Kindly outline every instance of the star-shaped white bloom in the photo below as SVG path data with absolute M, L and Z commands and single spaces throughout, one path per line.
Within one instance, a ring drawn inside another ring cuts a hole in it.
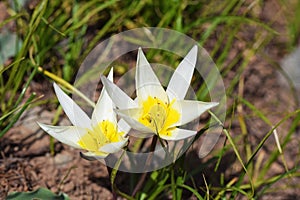
M 115 107 L 107 93 L 103 88 L 92 115 L 91 120 L 84 111 L 67 95 L 62 91 L 58 85 L 54 83 L 54 90 L 63 109 L 71 122 L 75 126 L 54 126 L 38 123 L 41 128 L 59 141 L 75 148 L 86 150 L 87 152 L 83 153 L 85 157 L 104 158 L 110 153 L 114 153 L 118 151 L 127 144 L 128 138 L 125 137 L 128 131 L 126 127 L 123 128 L 117 125 L 117 119 L 114 110 Z M 111 70 L 108 76 L 109 80 L 113 81 L 113 70 Z
M 165 91 L 146 58 L 140 47 L 138 52 L 135 77 L 137 98 L 133 100 L 126 95 L 122 90 L 106 78 L 102 76 L 101 79 L 108 93 L 117 107 L 116 111 L 132 128 L 140 131 L 143 133 L 155 134 L 166 140 L 181 140 L 195 135 L 198 131 L 177 128 L 196 119 L 204 112 L 219 104 L 214 102 L 205 102 L 189 100 L 184 100 L 192 78 L 197 58 L 197 46 L 194 46 L 179 65 L 172 76 L 170 80 L 166 91 Z

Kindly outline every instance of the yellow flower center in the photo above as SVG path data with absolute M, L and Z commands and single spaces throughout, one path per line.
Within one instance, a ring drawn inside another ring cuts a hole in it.
M 83 136 L 81 138 L 78 142 L 78 143 L 82 148 L 100 155 L 104 153 L 99 151 L 99 148 L 109 143 L 117 142 L 121 141 L 123 133 L 124 132 L 118 132 L 115 124 L 107 120 L 105 120 L 101 122 L 95 127 L 93 127 L 93 130 L 87 130 L 87 133 Z
M 147 100 L 145 100 L 142 104 L 143 109 L 139 121 L 141 123 L 152 130 L 159 135 L 171 135 L 171 131 L 175 129 L 177 127 L 171 127 L 171 125 L 177 122 L 179 122 L 178 121 L 180 117 L 180 113 L 171 106 L 175 102 L 175 98 L 172 102 L 164 102 L 158 98 L 149 96 Z

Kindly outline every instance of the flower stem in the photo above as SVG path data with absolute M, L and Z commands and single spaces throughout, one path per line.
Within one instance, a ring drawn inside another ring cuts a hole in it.
M 136 194 L 141 188 L 144 182 L 147 175 L 147 173 L 143 173 L 139 180 L 139 181 L 135 187 L 132 193 L 133 198 Z M 158 136 L 156 135 L 154 135 L 152 141 L 150 148 L 150 152 L 153 152 L 155 149 L 158 138 Z M 153 153 L 150 153 L 146 161 L 145 166 L 147 166 L 151 160 L 153 156 Z
M 174 170 L 174 166 L 172 166 L 171 169 L 171 188 L 173 196 L 173 199 L 177 199 L 176 192 L 176 188 L 175 177 Z
M 125 154 L 127 149 L 124 149 L 120 157 L 116 163 L 115 164 L 113 169 L 107 166 L 107 168 L 110 178 L 111 187 L 113 196 L 113 200 L 115 200 L 117 199 L 117 195 L 119 195 L 129 200 L 135 200 L 131 196 L 121 191 L 116 187 L 115 183 L 115 179 L 120 165 L 123 157 Z M 106 160 L 105 161 L 106 163 Z
M 77 94 L 79 96 L 94 108 L 95 108 L 95 103 L 93 102 L 77 89 L 69 83 L 63 79 L 48 71 L 43 69 L 43 68 L 39 66 L 38 69 L 38 71 L 43 73 L 43 74 L 47 76 L 58 83 L 62 85 L 66 88 Z

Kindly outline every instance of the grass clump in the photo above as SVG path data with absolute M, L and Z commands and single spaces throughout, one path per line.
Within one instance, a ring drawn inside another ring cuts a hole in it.
M 61 83 L 72 92 L 71 87 L 81 63 L 99 42 L 117 33 L 139 27 L 158 27 L 172 29 L 190 36 L 206 49 L 216 64 L 225 82 L 228 101 L 227 118 L 225 125 L 215 118 L 216 123 L 223 131 L 223 144 L 206 159 L 200 160 L 196 169 L 188 170 L 182 163 L 186 155 L 171 166 L 148 174 L 140 190 L 132 196 L 124 195 L 128 198 L 145 199 L 169 198 L 178 199 L 192 195 L 199 199 L 221 199 L 260 198 L 276 189 L 276 184 L 284 179 L 298 178 L 299 172 L 297 162 L 290 163 L 285 159 L 289 145 L 294 139 L 300 119 L 299 111 L 294 105 L 293 110 L 287 110 L 276 117 L 257 102 L 259 98 L 250 96 L 257 93 L 249 93 L 248 78 L 251 74 L 255 59 L 263 62 L 274 71 L 280 68 L 278 55 L 270 54 L 266 52 L 276 48 L 281 56 L 297 46 L 299 38 L 299 17 L 300 3 L 291 0 L 286 2 L 276 0 L 269 3 L 262 1 L 191 1 L 185 0 L 163 1 L 119 1 L 115 0 L 103 1 L 94 0 L 88 1 L 55 1 L 43 0 L 38 2 L 30 1 L 23 5 L 21 1 L 5 1 L 1 2 L 7 9 L 7 17 L 0 24 L 0 57 L 0 122 L 0 137 L 4 136 L 14 125 L 25 111 L 35 106 L 53 104 L 53 99 L 43 99 L 30 89 L 32 83 L 42 83 L 54 80 Z M 149 51 L 150 59 L 161 61 L 174 65 L 175 61 L 166 52 L 160 57 L 155 57 L 155 52 Z M 203 84 L 195 93 L 199 99 L 209 98 L 208 86 Z M 4 32 L 11 34 L 13 43 L 10 47 L 9 54 L 3 54 L 8 46 L 4 45 Z M 130 192 L 134 190 L 139 178 L 132 176 Z M 252 119 L 259 123 L 263 128 L 260 133 L 255 132 L 260 128 L 252 127 Z M 223 169 L 227 156 L 234 157 L 234 162 Z M 120 70 L 121 75 L 130 67 L 124 63 Z M 282 170 L 270 173 L 278 162 Z M 52 122 L 57 123 L 61 109 Z M 260 98 L 264 105 L 272 105 L 264 99 Z M 277 135 L 276 141 L 270 145 L 269 141 Z M 284 125 L 284 135 L 278 134 Z M 275 11 L 267 11 L 273 6 Z M 291 91 L 296 91 L 291 83 Z M 269 16 L 276 11 L 275 17 Z M 200 84 L 193 81 L 193 86 Z M 207 169 L 211 170 L 207 176 Z

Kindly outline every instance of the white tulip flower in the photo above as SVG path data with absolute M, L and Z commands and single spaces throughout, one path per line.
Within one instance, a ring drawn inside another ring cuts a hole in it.
M 119 88 L 112 82 L 103 76 L 101 78 L 107 92 L 118 109 L 116 109 L 117 114 L 122 118 L 134 129 L 138 130 L 144 134 L 156 134 L 161 138 L 167 140 L 181 140 L 195 135 L 198 131 L 177 128 L 194 120 L 207 110 L 219 104 L 218 103 L 212 102 L 205 102 L 190 100 L 184 100 L 192 78 L 197 58 L 197 46 L 194 46 L 179 65 L 172 76 L 170 80 L 166 91 L 165 91 L 146 58 L 141 48 L 139 48 L 138 52 L 135 77 L 137 98 L 133 100 L 129 97 Z
M 58 85 L 54 83 L 54 89 L 58 99 L 64 111 L 74 126 L 54 126 L 38 123 L 41 128 L 59 141 L 78 149 L 86 150 L 86 152 L 82 154 L 87 158 L 105 158 L 108 154 L 117 152 L 127 144 L 128 139 L 126 136 L 127 132 L 127 128 L 118 127 L 116 115 L 114 111 L 115 106 L 104 88 L 102 90 L 92 115 L 91 120 L 88 116 L 72 99 L 62 91 Z M 113 70 L 111 70 L 107 78 L 113 82 Z

